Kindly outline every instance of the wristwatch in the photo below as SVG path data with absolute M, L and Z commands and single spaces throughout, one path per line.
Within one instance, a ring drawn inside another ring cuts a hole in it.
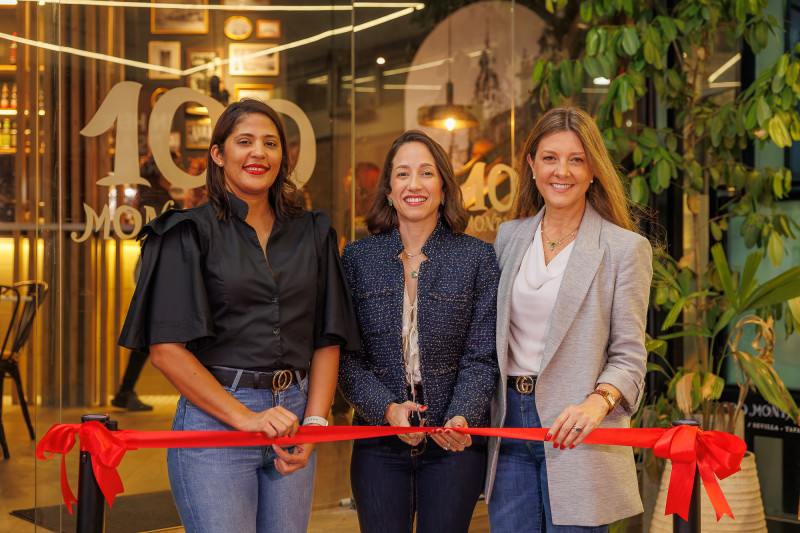
M 599 395 L 604 398 L 604 400 L 608 403 L 609 407 L 609 411 L 613 410 L 616 405 L 618 401 L 612 394 L 608 389 L 601 387 L 597 387 L 589 396 L 595 394 Z

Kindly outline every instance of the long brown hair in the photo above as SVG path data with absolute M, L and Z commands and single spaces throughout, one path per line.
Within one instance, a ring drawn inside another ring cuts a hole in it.
M 442 221 L 455 233 L 463 232 L 467 225 L 469 215 L 464 206 L 462 192 L 455 179 L 455 175 L 449 156 L 437 142 L 420 130 L 409 130 L 396 139 L 390 148 L 387 154 L 378 183 L 376 195 L 369 212 L 365 218 L 365 222 L 369 231 L 374 234 L 390 231 L 398 226 L 398 219 L 396 211 L 388 202 L 387 196 L 391 191 L 391 179 L 393 162 L 396 154 L 400 147 L 411 142 L 419 142 L 426 146 L 433 157 L 438 172 L 443 182 L 443 189 L 445 204 L 439 206 L 439 213 Z
M 279 116 L 270 106 L 256 99 L 243 99 L 228 106 L 217 121 L 210 142 L 210 147 L 216 145 L 223 155 L 225 142 L 239 123 L 249 115 L 256 113 L 264 115 L 274 123 L 278 131 L 281 148 L 281 164 L 275 180 L 269 189 L 268 200 L 276 219 L 283 221 L 287 216 L 296 217 L 302 213 L 302 208 L 296 203 L 297 189 L 294 183 L 289 179 L 290 163 L 285 127 Z M 227 221 L 233 213 L 228 196 L 224 171 L 213 159 L 210 150 L 207 156 L 207 170 L 206 183 L 209 200 L 215 210 L 217 217 L 220 221 Z
M 560 107 L 549 110 L 541 117 L 531 131 L 520 154 L 517 167 L 520 183 L 519 189 L 512 213 L 515 219 L 535 215 L 544 205 L 544 201 L 536 186 L 532 176 L 532 170 L 527 160 L 528 155 L 535 159 L 536 152 L 542 139 L 554 133 L 570 131 L 576 134 L 584 147 L 588 164 L 594 175 L 594 182 L 586 192 L 586 199 L 603 218 L 625 229 L 636 231 L 631 202 L 626 192 L 623 182 L 624 178 L 611 158 L 604 144 L 598 127 L 590 115 L 581 109 L 569 107 Z

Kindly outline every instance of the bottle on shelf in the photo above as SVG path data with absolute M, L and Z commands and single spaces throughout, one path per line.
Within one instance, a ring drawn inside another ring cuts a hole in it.
M 8 109 L 10 104 L 9 97 L 9 91 L 7 83 L 3 83 L 2 88 L 0 91 L 0 109 Z
M 10 109 L 15 110 L 17 109 L 17 86 L 16 82 L 14 83 L 13 83 L 9 102 L 10 108 Z
M 10 119 L 5 118 L 2 123 L 2 128 L 0 128 L 0 149 L 11 149 L 11 137 L 10 133 L 11 128 L 10 123 Z
M 11 123 L 10 138 L 10 146 L 12 149 L 16 149 L 17 145 L 17 125 L 16 121 Z
M 17 41 L 11 41 L 10 47 L 9 58 L 9 65 L 16 65 L 17 59 Z M 13 32 L 13 37 L 17 36 L 17 32 Z

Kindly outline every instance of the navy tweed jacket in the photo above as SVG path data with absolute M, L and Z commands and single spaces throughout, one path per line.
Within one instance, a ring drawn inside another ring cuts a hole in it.
M 495 252 L 490 244 L 462 233 L 455 234 L 440 221 L 422 249 L 427 258 L 421 265 L 418 284 L 418 327 L 423 396 L 427 408 L 425 424 L 440 426 L 454 416 L 463 415 L 470 427 L 489 426 L 489 408 L 499 373 L 495 345 L 496 300 L 499 276 Z M 403 265 L 399 255 L 404 249 L 398 230 L 368 236 L 347 245 L 343 251 L 342 260 L 352 294 L 362 339 L 361 350 L 341 352 L 338 388 L 355 410 L 353 425 L 383 425 L 385 409 L 393 402 L 401 403 L 409 399 L 406 386 L 402 340 L 402 317 L 405 280 Z

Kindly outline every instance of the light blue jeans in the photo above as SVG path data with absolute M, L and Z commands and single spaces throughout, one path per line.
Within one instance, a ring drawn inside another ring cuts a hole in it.
M 306 532 L 309 523 L 316 465 L 316 450 L 304 468 L 284 477 L 276 471 L 273 460 L 277 457 L 271 447 L 253 447 L 193 448 L 168 449 L 167 458 L 169 478 L 176 505 L 187 533 L 210 533 L 227 532 L 258 533 L 279 532 L 283 533 Z M 280 404 L 302 419 L 306 404 L 307 378 L 274 396 L 270 389 L 228 388 L 229 393 L 253 411 L 262 411 Z M 210 431 L 233 430 L 230 426 L 211 416 L 181 396 L 179 400 L 172 429 L 176 431 L 189 430 Z
M 502 439 L 500 446 L 495 480 L 488 508 L 491 533 L 517 532 L 521 531 L 555 533 L 606 533 L 609 526 L 590 527 L 553 524 L 550 507 L 544 444 L 553 445 L 539 441 L 527 441 L 515 439 Z M 505 427 L 540 428 L 541 424 L 535 405 L 535 394 L 524 395 L 508 387 Z

